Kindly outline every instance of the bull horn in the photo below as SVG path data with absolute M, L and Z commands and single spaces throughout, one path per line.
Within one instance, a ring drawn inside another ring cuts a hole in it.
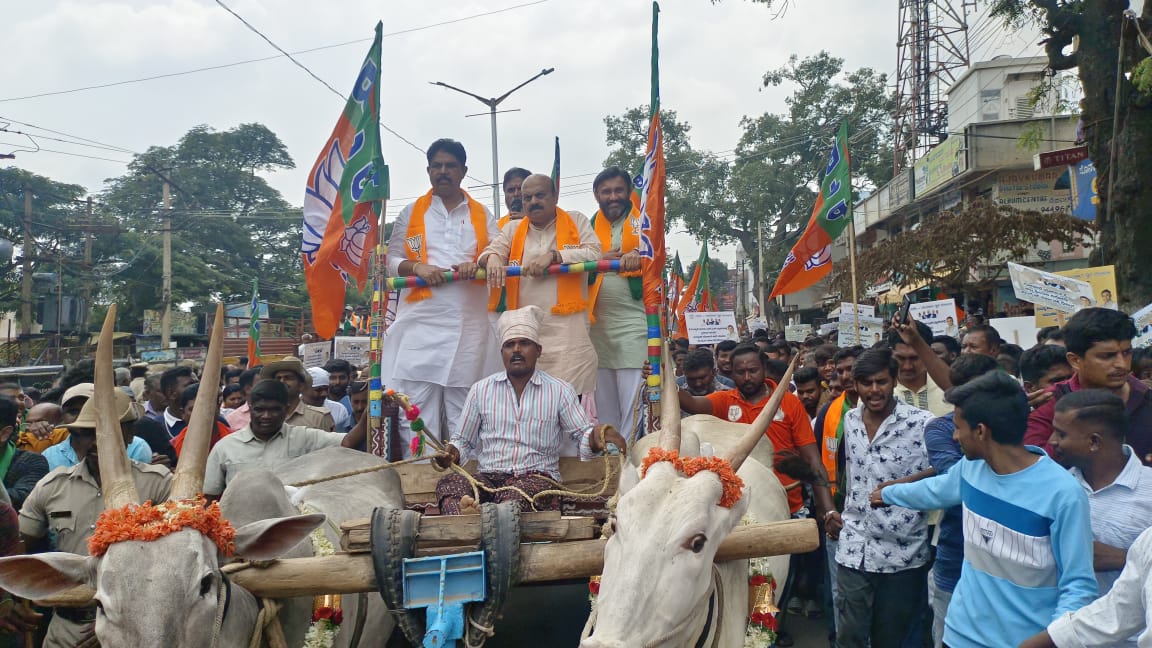
M 661 393 L 661 433 L 659 445 L 666 450 L 679 451 L 681 442 L 681 421 L 677 387 L 673 366 L 666 341 L 662 348 Z
M 170 499 L 175 500 L 193 498 L 203 492 L 204 474 L 211 443 L 211 437 L 215 422 L 220 382 L 220 367 L 222 359 L 224 309 L 222 302 L 217 308 L 206 359 L 191 418 L 189 422 L 170 492 Z
M 793 373 L 799 360 L 799 353 L 792 361 L 763 409 L 731 451 L 728 460 L 734 470 L 738 470 L 744 461 L 768 429 L 777 412 L 788 389 Z
M 117 307 L 112 303 L 108 309 L 98 342 L 95 361 L 93 398 L 96 417 L 96 433 L 101 486 L 106 509 L 114 509 L 139 502 L 121 428 L 120 419 L 122 413 L 117 411 L 115 403 L 115 387 L 113 363 L 113 341 Z

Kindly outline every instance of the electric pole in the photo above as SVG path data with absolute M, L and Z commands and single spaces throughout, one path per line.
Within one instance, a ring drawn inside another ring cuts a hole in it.
M 86 358 L 88 353 L 88 344 L 90 339 L 89 328 L 92 293 L 91 284 L 94 279 L 92 272 L 92 238 L 94 221 L 93 216 L 93 201 L 90 195 L 87 199 L 87 213 L 84 252 L 84 267 L 85 276 L 84 283 L 82 313 L 80 334 L 83 350 Z
M 163 206 L 164 210 L 163 221 L 162 300 L 161 345 L 161 350 L 168 350 L 170 342 L 171 286 L 171 196 L 169 183 L 166 179 L 163 184 Z
M 22 299 L 21 322 L 21 337 L 31 336 L 32 320 L 31 299 L 32 279 L 31 258 L 34 253 L 31 228 L 32 208 L 32 190 L 25 185 L 24 194 L 23 245 L 22 256 Z

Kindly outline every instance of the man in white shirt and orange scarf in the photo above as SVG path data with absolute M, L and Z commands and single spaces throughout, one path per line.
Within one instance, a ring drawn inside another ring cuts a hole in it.
M 633 433 L 639 420 L 637 409 L 642 380 L 642 368 L 647 359 L 647 326 L 642 294 L 640 243 L 641 215 L 631 202 L 632 187 L 631 176 L 619 167 L 613 166 L 601 171 L 593 181 L 593 192 L 600 208 L 592 218 L 592 225 L 603 250 L 603 258 L 620 261 L 620 272 L 589 274 L 591 310 L 592 314 L 591 338 L 598 356 L 596 407 L 599 422 L 614 426 L 629 436 Z
M 389 326 L 382 351 L 381 379 L 384 385 L 410 397 L 419 406 L 432 434 L 445 441 L 456 431 L 468 390 L 476 381 L 500 369 L 499 346 L 486 311 L 487 291 L 481 281 L 446 282 L 444 272 L 455 269 L 469 279 L 476 275 L 478 255 L 499 233 L 494 215 L 459 187 L 466 173 L 466 152 L 460 143 L 447 138 L 434 142 L 427 151 L 428 173 L 432 189 L 399 213 L 389 242 L 388 271 L 391 276 L 419 276 L 435 288 L 422 287 L 405 290 L 400 297 L 395 321 Z M 412 434 L 407 420 L 401 420 L 406 455 Z
M 535 304 L 547 312 L 540 332 L 543 351 L 538 366 L 549 374 L 572 385 L 587 410 L 593 412 L 592 393 L 596 387 L 597 356 L 589 336 L 589 309 L 587 276 L 582 273 L 547 275 L 546 271 L 550 265 L 598 260 L 601 255 L 601 246 L 587 218 L 578 212 L 568 212 L 558 207 L 555 187 L 550 177 L 536 174 L 524 179 L 521 191 L 526 217 L 502 230 L 481 254 L 478 262 L 486 268 L 488 284 L 494 295 L 506 286 L 506 291 L 496 303 L 490 302 L 490 310 L 500 312 Z M 522 277 L 506 276 L 506 265 L 520 265 Z

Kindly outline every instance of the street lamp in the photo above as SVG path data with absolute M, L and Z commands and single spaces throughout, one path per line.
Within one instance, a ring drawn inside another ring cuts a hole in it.
M 498 158 L 496 109 L 498 105 L 515 92 L 539 78 L 553 72 L 555 68 L 547 68 L 542 70 L 534 76 L 496 98 L 486 98 L 479 95 L 439 81 L 429 83 L 462 93 L 475 99 L 488 106 L 491 122 L 492 152 L 493 198 L 493 213 L 498 219 L 501 213 L 499 195 L 500 180 Z

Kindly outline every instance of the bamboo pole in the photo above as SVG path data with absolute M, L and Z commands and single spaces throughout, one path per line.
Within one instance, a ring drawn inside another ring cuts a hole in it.
M 853 312 L 855 327 L 856 344 L 861 344 L 859 320 L 859 307 L 857 281 L 854 224 L 850 218 L 848 223 L 849 239 L 849 252 L 852 292 Z
M 237 570 L 227 569 L 231 580 L 259 597 L 276 598 L 324 594 L 369 592 L 377 590 L 371 558 L 368 554 L 342 554 L 330 556 L 280 560 L 262 568 L 248 567 Z M 800 519 L 736 527 L 722 543 L 715 558 L 716 562 L 722 562 L 813 551 L 820 545 L 815 520 Z M 521 584 L 537 583 L 594 576 L 602 572 L 605 540 L 585 540 L 546 544 L 522 544 L 520 548 Z M 91 602 L 93 591 L 90 587 L 77 587 L 54 599 L 38 602 L 44 605 L 71 607 L 85 606 Z

